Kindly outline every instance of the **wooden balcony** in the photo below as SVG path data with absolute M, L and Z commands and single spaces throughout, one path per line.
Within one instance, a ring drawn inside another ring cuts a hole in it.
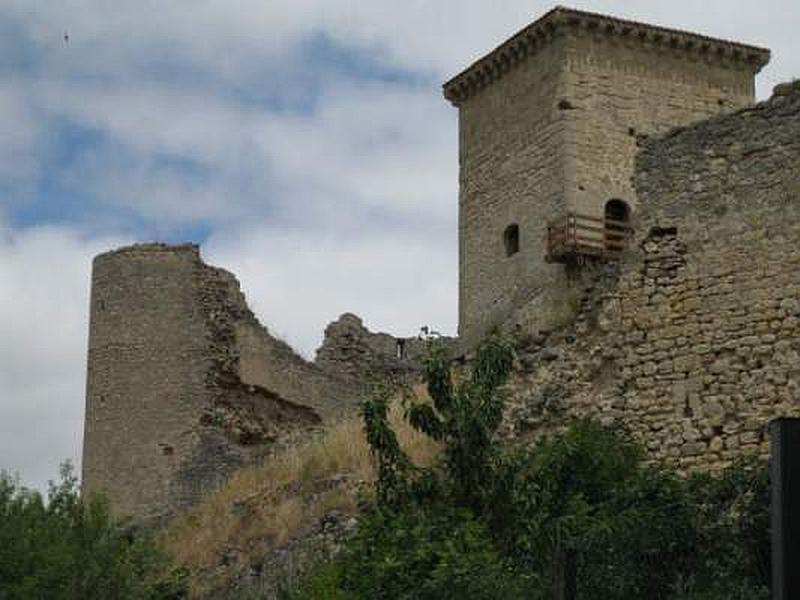
M 550 262 L 573 263 L 583 263 L 589 258 L 601 260 L 617 260 L 628 245 L 634 231 L 627 222 L 606 218 L 602 218 L 568 212 L 566 215 L 550 223 L 547 229 L 547 253 L 546 260 Z

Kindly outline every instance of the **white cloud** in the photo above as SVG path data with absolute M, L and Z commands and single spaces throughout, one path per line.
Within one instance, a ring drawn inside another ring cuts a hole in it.
M 0 378 L 0 469 L 19 472 L 24 483 L 41 488 L 47 480 L 57 476 L 57 465 L 65 459 L 78 461 L 83 418 L 90 262 L 94 254 L 120 242 L 111 238 L 91 240 L 82 239 L 76 232 L 64 228 L 42 227 L 22 232 L 3 231 L 0 227 Z
M 321 341 L 325 325 L 345 312 L 356 312 L 373 331 L 381 330 L 407 336 L 416 335 L 422 325 L 431 325 L 441 332 L 454 335 L 456 326 L 457 278 L 456 243 L 455 234 L 442 239 L 419 239 L 401 232 L 383 231 L 366 231 L 351 240 L 316 236 L 312 233 L 283 235 L 259 228 L 214 236 L 202 250 L 207 261 L 231 270 L 240 280 L 250 305 L 268 328 L 310 358 Z
M 102 204 L 127 207 L 154 221 L 178 223 L 206 218 L 218 222 L 249 220 L 253 214 L 264 213 L 264 204 L 301 219 L 313 211 L 340 212 L 345 207 L 371 206 L 426 218 L 451 219 L 457 183 L 457 147 L 453 129 L 455 115 L 431 90 L 350 81 L 333 85 L 319 98 L 319 109 L 310 115 L 289 114 L 241 105 L 236 100 L 203 96 L 200 90 L 192 92 L 152 86 L 134 90 L 56 84 L 47 88 L 48 108 L 51 113 L 107 135 L 108 144 L 90 146 L 74 157 L 62 183 Z M 203 173 L 185 172 L 179 164 L 189 164 Z
M 39 171 L 43 144 L 42 129 L 29 98 L 19 90 L 16 80 L 0 83 L 0 147 L 0 206 L 8 204 L 11 192 L 27 192 L 29 185 Z

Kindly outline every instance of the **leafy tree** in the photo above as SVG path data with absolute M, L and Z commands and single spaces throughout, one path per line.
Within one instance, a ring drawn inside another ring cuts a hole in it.
M 295 598 L 368 598 L 512 600 L 533 597 L 532 578 L 514 574 L 514 565 L 499 554 L 492 538 L 479 514 L 487 490 L 485 472 L 491 469 L 495 451 L 492 439 L 502 417 L 503 397 L 500 388 L 511 367 L 512 351 L 510 345 L 500 338 L 493 338 L 478 351 L 473 371 L 461 379 L 454 379 L 443 347 L 434 342 L 426 364 L 426 381 L 432 404 L 408 397 L 407 418 L 415 428 L 444 443 L 443 465 L 430 470 L 416 467 L 402 450 L 387 418 L 390 393 L 385 387 L 362 407 L 367 439 L 377 463 L 376 506 L 362 517 L 357 533 L 334 564 L 323 567 L 306 584 Z
M 385 390 L 363 407 L 367 438 L 378 465 L 375 506 L 360 521 L 358 531 L 338 558 L 320 568 L 297 598 L 321 599 L 414 598 L 572 598 L 576 600 L 626 600 L 633 597 L 659 600 L 767 600 L 769 594 L 769 489 L 766 465 L 755 460 L 735 465 L 718 476 L 702 475 L 687 480 L 666 469 L 646 462 L 642 447 L 628 435 L 590 421 L 577 422 L 560 435 L 540 440 L 533 448 L 504 448 L 495 440 L 504 405 L 503 385 L 511 367 L 512 349 L 502 338 L 492 337 L 478 350 L 472 368 L 455 376 L 442 348 L 434 346 L 425 367 L 430 403 L 407 396 L 407 417 L 414 427 L 444 444 L 442 462 L 429 469 L 417 468 L 403 452 L 387 420 L 389 393 Z
M 571 597 L 596 599 L 667 598 L 674 576 L 685 567 L 687 552 L 686 540 L 691 540 L 692 510 L 681 483 L 676 476 L 658 469 L 644 466 L 642 450 L 631 438 L 592 422 L 586 421 L 576 424 L 562 435 L 544 440 L 531 452 L 517 452 L 506 456 L 495 477 L 495 491 L 489 507 L 492 530 L 500 540 L 507 554 L 514 556 L 526 568 L 542 574 L 551 587 L 569 587 Z
M 744 457 L 718 475 L 696 474 L 687 483 L 692 502 L 696 510 L 694 553 L 689 571 L 676 586 L 679 591 L 677 598 L 690 598 L 694 600 L 714 600 L 721 597 L 736 600 L 769 600 L 771 584 L 770 493 L 769 470 L 766 461 L 752 457 Z
M 340 558 L 342 569 L 340 587 L 356 598 L 386 598 L 432 600 L 444 599 L 507 600 L 530 598 L 527 579 L 514 576 L 512 565 L 498 554 L 486 526 L 467 511 L 443 503 L 390 512 L 377 511 L 365 517 L 356 535 Z
M 426 386 L 433 403 L 411 402 L 408 411 L 408 421 L 417 429 L 444 444 L 445 475 L 456 504 L 479 510 L 482 505 L 491 464 L 497 449 L 493 439 L 502 419 L 505 396 L 501 387 L 505 383 L 513 363 L 513 348 L 507 340 L 499 336 L 491 336 L 477 350 L 474 366 L 468 376 L 454 382 L 446 350 L 442 345 L 433 343 L 425 367 Z
M 171 567 L 169 560 L 144 531 L 136 535 L 113 522 L 104 501 L 97 499 L 86 503 L 79 497 L 76 479 L 69 464 L 62 466 L 60 483 L 50 485 L 47 501 L 37 492 L 26 490 L 5 474 L 0 475 L 0 600 L 29 600 L 33 599 L 62 600 L 104 600 L 175 599 L 185 597 L 185 575 Z

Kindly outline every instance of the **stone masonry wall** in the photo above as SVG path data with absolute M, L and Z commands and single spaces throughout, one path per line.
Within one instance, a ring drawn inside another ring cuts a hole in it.
M 317 351 L 315 364 L 326 373 L 344 377 L 350 381 L 359 382 L 367 386 L 374 383 L 418 379 L 423 369 L 423 361 L 427 353 L 426 335 L 436 335 L 435 332 L 424 332 L 420 336 L 403 338 L 380 332 L 376 333 L 368 330 L 359 317 L 350 313 L 345 313 L 326 327 L 323 343 Z M 454 339 L 440 336 L 439 340 L 453 347 Z
M 568 132 L 568 162 L 567 207 L 581 214 L 603 217 L 605 203 L 612 199 L 622 199 L 635 209 L 638 201 L 631 180 L 639 135 L 662 135 L 673 128 L 748 106 L 754 102 L 754 66 L 747 63 L 670 47 L 629 37 L 609 35 L 600 30 L 573 26 L 567 39 L 566 85 L 570 108 L 566 113 Z
M 570 211 L 603 218 L 607 200 L 620 199 L 635 209 L 638 199 L 631 182 L 638 136 L 661 134 L 670 129 L 747 106 L 754 101 L 754 75 L 768 58 L 768 51 L 740 46 L 709 50 L 709 39 L 558 7 L 505 44 L 445 86 L 445 94 L 459 106 L 460 178 L 459 213 L 460 266 L 459 333 L 465 346 L 471 346 L 523 304 L 531 310 L 517 316 L 522 327 L 536 327 L 552 300 L 549 291 L 567 286 L 562 267 L 547 263 L 547 224 Z M 513 224 L 519 227 L 519 251 L 508 257 L 504 244 L 504 231 Z M 457 90 L 461 76 L 478 89 L 464 92 Z M 584 231 L 585 237 L 603 235 Z M 492 59 L 495 71 L 487 72 Z
M 767 451 L 766 424 L 776 416 L 800 416 L 800 86 L 788 85 L 766 103 L 645 141 L 637 159 L 634 183 L 641 202 L 635 246 L 617 269 L 608 268 L 580 283 L 581 298 L 574 322 L 562 330 L 524 339 L 507 427 L 516 435 L 535 435 L 564 426 L 572 418 L 589 415 L 627 428 L 643 441 L 655 458 L 664 459 L 684 469 L 722 467 L 742 453 Z
M 194 503 L 226 479 L 233 470 L 272 451 L 274 447 L 353 408 L 361 392 L 349 382 L 326 374 L 294 353 L 259 324 L 247 306 L 236 279 L 229 272 L 203 264 L 196 245 L 143 244 L 104 253 L 95 259 L 93 269 L 83 467 L 83 491 L 88 494 L 100 492 L 108 496 L 115 514 L 151 518 L 165 517 Z
M 541 278 L 552 278 L 557 268 L 544 262 L 546 220 L 561 208 L 566 176 L 565 151 L 566 129 L 565 112 L 558 108 L 558 99 L 564 97 L 565 52 L 564 37 L 556 36 L 541 50 L 493 84 L 459 106 L 459 153 L 460 175 L 459 212 L 459 281 L 459 335 L 463 338 L 478 338 L 526 294 L 531 283 Z M 505 227 L 517 223 L 520 234 L 519 252 L 507 258 L 502 235 Z
M 84 493 L 105 492 L 121 515 L 142 509 L 148 515 L 172 503 L 171 481 L 180 465 L 192 455 L 197 444 L 194 433 L 186 423 L 198 420 L 207 395 L 201 374 L 206 369 L 204 353 L 205 328 L 202 318 L 193 311 L 195 300 L 192 289 L 183 283 L 192 278 L 195 268 L 192 247 L 184 246 L 170 250 L 155 247 L 132 250 L 126 255 L 111 253 L 96 257 L 93 267 L 88 358 L 87 400 L 82 468 Z M 239 457 L 230 457 L 231 462 L 237 462 Z

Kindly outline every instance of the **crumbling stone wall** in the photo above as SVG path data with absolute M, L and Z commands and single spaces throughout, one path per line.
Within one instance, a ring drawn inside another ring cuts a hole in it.
M 401 381 L 419 377 L 427 350 L 426 336 L 436 333 L 428 331 L 414 337 L 398 337 L 382 332 L 375 333 L 368 330 L 359 317 L 350 313 L 345 313 L 326 327 L 323 343 L 318 349 L 315 364 L 326 373 L 342 376 L 351 381 L 360 382 L 368 386 L 372 383 L 391 381 Z M 442 337 L 440 341 L 451 345 L 455 342 L 450 338 Z
M 524 343 L 508 426 L 516 435 L 541 432 L 560 427 L 574 417 L 591 416 L 627 427 L 645 443 L 655 458 L 665 459 L 684 469 L 721 467 L 743 452 L 767 452 L 766 425 L 773 417 L 800 415 L 800 166 L 800 85 L 781 86 L 772 99 L 755 107 L 673 131 L 662 138 L 644 141 L 637 159 L 634 183 L 641 202 L 635 244 L 615 273 L 605 273 L 583 288 L 578 317 L 573 325 L 544 336 L 532 336 Z
M 191 505 L 225 480 L 234 469 L 267 454 L 277 445 L 351 409 L 360 398 L 360 388 L 303 360 L 263 328 L 248 308 L 235 278 L 229 272 L 203 264 L 195 245 L 142 244 L 98 255 L 93 266 L 83 467 L 84 493 L 105 493 L 115 513 L 146 518 L 163 517 Z

